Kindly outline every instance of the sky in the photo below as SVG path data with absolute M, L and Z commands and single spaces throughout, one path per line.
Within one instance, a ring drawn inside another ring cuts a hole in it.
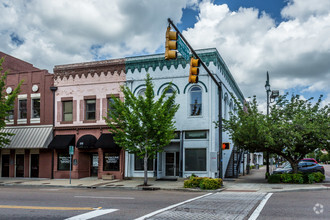
M 167 18 L 171 18 L 194 49 L 209 48 L 217 48 L 246 98 L 256 95 L 261 109 L 265 109 L 266 94 L 265 90 L 266 72 L 269 72 L 271 89 L 279 90 L 281 95 L 287 92 L 301 95 L 305 99 L 312 97 L 318 98 L 320 94 L 324 95 L 323 104 L 330 104 L 330 0 L 198 0 L 54 0 L 0 0 L 0 51 L 26 61 L 41 69 L 47 69 L 52 73 L 55 65 L 74 63 L 151 54 L 164 52 L 165 33 L 167 25 Z

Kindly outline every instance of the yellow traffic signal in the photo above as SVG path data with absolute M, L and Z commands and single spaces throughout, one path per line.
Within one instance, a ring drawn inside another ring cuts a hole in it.
M 170 31 L 170 27 L 167 27 L 166 35 L 165 52 L 165 58 L 166 60 L 175 59 L 177 58 L 177 45 L 178 33 L 174 31 Z
M 198 59 L 191 58 L 190 63 L 189 79 L 189 83 L 198 83 L 198 76 L 199 72 L 200 60 Z

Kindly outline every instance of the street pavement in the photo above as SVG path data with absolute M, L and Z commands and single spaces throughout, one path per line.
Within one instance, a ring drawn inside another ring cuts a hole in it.
M 216 190 L 211 190 L 187 189 L 183 188 L 183 183 L 184 179 L 178 179 L 178 181 L 157 181 L 151 178 L 147 181 L 150 186 L 146 187 L 141 186 L 143 182 L 143 178 L 136 178 L 129 180 L 105 180 L 94 178 L 72 179 L 71 182 L 67 179 L 42 179 L 20 178 L 0 178 L 0 186 L 21 187 L 34 187 L 38 188 L 47 187 L 87 188 L 92 188 L 134 190 L 171 190 L 201 192 L 205 192 L 205 195 L 155 211 L 139 218 L 137 220 L 148 219 L 247 219 L 254 211 L 265 197 L 271 193 L 280 192 L 305 192 L 319 190 L 330 190 L 330 178 L 326 175 L 326 181 L 322 183 L 312 184 L 268 184 L 265 179 L 265 166 L 258 169 L 253 169 L 249 175 L 240 176 L 238 179 L 225 179 L 223 188 Z M 330 165 L 325 165 L 326 170 L 330 169 Z

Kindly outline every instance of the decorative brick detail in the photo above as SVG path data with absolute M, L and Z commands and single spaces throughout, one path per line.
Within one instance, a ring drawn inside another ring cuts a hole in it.
M 103 98 L 102 101 L 102 118 L 107 116 L 107 98 Z
M 77 100 L 74 100 L 73 103 L 73 121 L 77 121 Z
M 99 121 L 100 119 L 100 99 L 96 99 L 96 113 L 95 111 L 96 117 L 96 121 Z
M 62 110 L 62 102 L 61 101 L 57 101 L 57 115 L 56 113 L 57 117 L 57 122 L 61 122 Z
M 84 100 L 80 100 L 80 107 L 79 105 L 80 113 L 80 121 L 84 121 Z
M 120 74 L 125 74 L 125 59 L 116 59 L 112 60 L 98 61 L 92 62 L 88 62 L 75 64 L 61 65 L 55 66 L 54 71 L 55 81 L 59 78 L 62 80 L 65 76 L 68 79 L 71 75 L 74 79 L 77 75 L 80 79 L 83 75 L 86 77 L 90 74 L 93 78 L 96 75 L 100 76 L 102 73 L 106 76 L 109 74 L 113 75 L 115 74 L 122 75 Z

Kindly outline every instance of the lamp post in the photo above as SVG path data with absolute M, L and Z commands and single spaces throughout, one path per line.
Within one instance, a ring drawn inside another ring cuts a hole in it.
M 267 78 L 265 86 L 267 97 L 267 118 L 269 115 L 269 109 L 270 103 L 274 102 L 276 97 L 280 96 L 279 95 L 279 91 L 277 90 L 275 90 L 271 91 L 269 82 L 269 74 L 267 70 Z M 269 172 L 269 152 L 267 148 L 266 155 L 266 179 L 268 178 Z M 269 95 L 270 93 L 271 92 L 271 95 Z M 273 101 L 270 100 L 273 99 Z
M 267 70 L 267 78 L 265 86 L 267 97 L 267 118 L 269 115 L 269 106 L 270 102 L 269 97 L 269 93 L 271 92 L 270 88 L 269 79 L 269 74 Z M 266 179 L 268 178 L 269 172 L 269 152 L 267 148 L 266 155 Z

